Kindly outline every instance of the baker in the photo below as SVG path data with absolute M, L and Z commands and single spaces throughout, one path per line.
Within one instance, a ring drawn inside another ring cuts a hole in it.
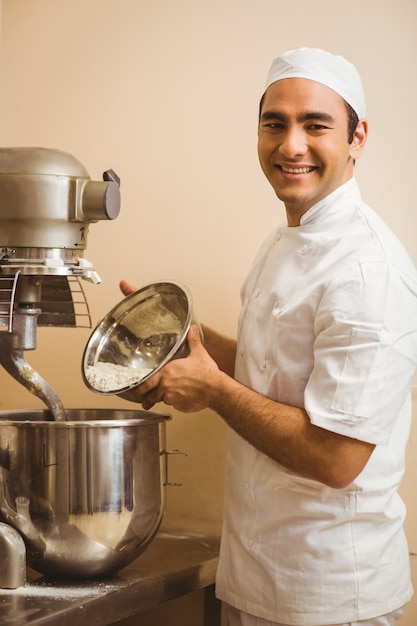
M 357 69 L 343 57 L 317 49 L 303 48 L 286 52 L 273 61 L 260 105 L 258 151 L 262 170 L 286 210 L 286 223 L 276 227 L 261 247 L 241 291 L 242 303 L 237 342 L 204 326 L 205 346 L 201 344 L 197 328 L 192 326 L 189 333 L 190 357 L 170 362 L 164 369 L 130 393 L 147 410 L 160 400 L 186 413 L 212 408 L 232 427 L 226 481 L 224 521 L 216 586 L 218 596 L 225 604 L 229 626 L 393 626 L 412 594 L 407 543 L 403 529 L 404 505 L 398 493 L 411 417 L 410 391 L 417 360 L 417 274 L 414 266 L 400 242 L 372 209 L 363 202 L 353 170 L 365 147 L 368 130 L 364 92 Z M 123 280 L 120 287 L 126 295 L 134 288 Z

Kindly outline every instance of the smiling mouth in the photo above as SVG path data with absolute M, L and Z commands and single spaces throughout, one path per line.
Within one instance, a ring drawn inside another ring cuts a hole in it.
M 292 174 L 306 174 L 316 170 L 317 168 L 312 166 L 308 167 L 304 167 L 292 168 L 280 165 L 276 165 L 278 169 L 285 173 Z

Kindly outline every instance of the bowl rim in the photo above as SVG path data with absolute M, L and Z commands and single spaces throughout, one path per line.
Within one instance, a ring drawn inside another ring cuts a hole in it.
M 46 409 L 17 409 L 0 411 L 0 427 L 9 426 L 16 426 L 30 428 L 35 428 L 41 426 L 49 428 L 85 428 L 89 427 L 98 428 L 109 427 L 113 428 L 122 427 L 145 426 L 155 424 L 163 424 L 172 419 L 172 415 L 168 413 L 164 413 L 134 409 L 106 408 L 71 408 L 66 410 L 70 417 L 72 412 L 94 413 L 100 417 L 75 420 L 55 421 L 51 413 Z M 119 418 L 103 417 L 104 414 L 123 413 L 124 417 Z M 46 419 L 25 419 L 25 415 L 44 417 Z

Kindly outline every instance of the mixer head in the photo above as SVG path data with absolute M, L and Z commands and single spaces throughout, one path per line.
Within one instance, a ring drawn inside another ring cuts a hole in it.
M 17 308 L 33 307 L 39 310 L 37 324 L 52 326 L 91 326 L 88 307 L 79 278 L 97 283 L 102 281 L 89 261 L 84 258 L 89 225 L 100 220 L 114 220 L 120 211 L 120 181 L 112 169 L 103 173 L 103 181 L 92 181 L 83 165 L 71 155 L 65 152 L 42 148 L 0 148 L 0 326 L 13 327 L 13 311 Z
M 36 349 L 36 331 L 38 325 L 91 327 L 91 318 L 80 279 L 98 283 L 101 279 L 89 261 L 84 258 L 89 225 L 100 220 L 114 220 L 120 211 L 120 181 L 112 169 L 104 172 L 102 181 L 92 181 L 83 165 L 70 154 L 55 149 L 23 148 L 0 148 L 0 364 L 15 378 L 46 403 L 55 419 L 65 419 L 65 412 L 61 402 L 53 390 L 26 361 L 23 351 Z

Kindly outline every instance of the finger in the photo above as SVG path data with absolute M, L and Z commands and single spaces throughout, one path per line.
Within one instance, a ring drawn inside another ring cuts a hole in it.
M 202 344 L 199 326 L 195 324 L 192 324 L 188 332 L 187 338 L 189 347 L 191 352 L 201 346 Z
M 135 291 L 136 291 L 136 288 L 127 281 L 123 279 L 123 280 L 120 281 L 119 286 L 120 289 L 125 296 L 126 296 Z
M 146 399 L 142 402 L 142 406 L 144 410 L 149 410 L 153 407 L 155 403 L 148 399 Z
M 152 408 L 156 402 L 152 399 L 151 399 L 150 395 L 144 394 L 137 394 L 134 389 L 123 394 L 123 398 L 134 403 L 141 404 L 144 409 L 148 410 Z
M 120 396 L 124 399 L 135 403 L 142 404 L 144 399 L 144 398 L 143 394 L 142 396 L 137 395 L 131 390 L 126 392 L 125 392 Z
M 151 391 L 155 389 L 158 385 L 159 379 L 157 374 L 143 383 L 132 388 L 122 394 L 122 397 L 128 400 L 133 402 L 142 404 L 145 399 Z
M 151 391 L 144 397 L 142 401 L 142 405 L 145 410 L 149 410 L 156 404 L 159 402 L 165 402 L 163 394 L 159 388 L 156 388 Z

